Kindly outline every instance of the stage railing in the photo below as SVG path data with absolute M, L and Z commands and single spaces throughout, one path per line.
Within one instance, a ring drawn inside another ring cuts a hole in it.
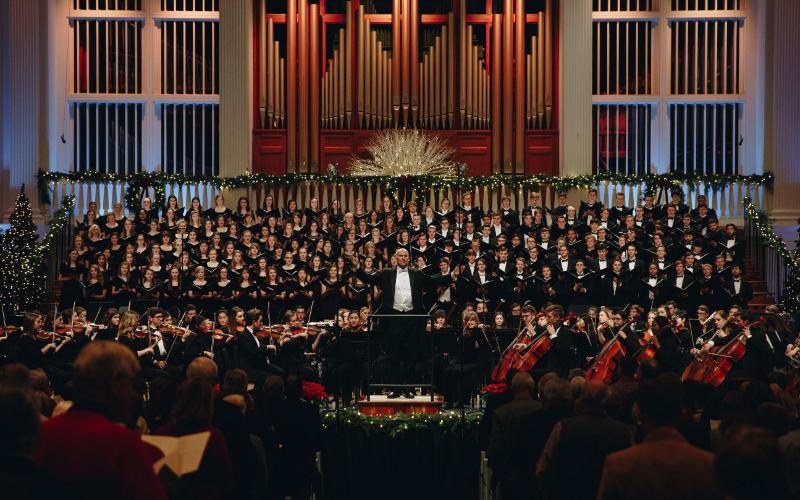
M 492 470 L 488 463 L 486 451 L 481 451 L 480 456 L 479 494 L 479 500 L 494 500 L 494 495 L 492 489 Z
M 75 225 L 74 220 L 74 215 L 70 215 L 68 222 L 55 236 L 53 243 L 50 249 L 50 253 L 47 259 L 48 276 L 48 283 L 47 290 L 50 291 L 54 290 L 54 285 L 58 278 L 60 267 L 67 259 L 67 254 L 72 245 L 73 234 Z
M 776 248 L 767 241 L 762 231 L 758 228 L 755 219 L 744 209 L 745 227 L 744 225 L 747 254 L 757 275 L 763 278 L 769 292 L 777 302 L 782 301 L 785 285 L 790 273 L 790 262 Z M 754 202 L 755 207 L 759 205 Z
M 328 206 L 334 198 L 340 201 L 344 210 L 354 210 L 358 198 L 362 199 L 365 210 L 380 208 L 387 185 L 381 182 L 367 183 L 360 185 L 342 183 L 332 184 L 319 181 L 305 181 L 291 184 L 267 185 L 239 189 L 226 193 L 226 205 L 234 208 L 237 196 L 247 196 L 254 208 L 260 206 L 267 195 L 272 195 L 276 207 L 285 207 L 289 199 L 295 199 L 300 207 L 307 207 L 312 198 L 318 198 L 322 206 Z M 721 187 L 699 182 L 683 184 L 684 204 L 695 206 L 698 195 L 706 195 L 709 205 L 723 222 L 741 222 L 744 215 L 742 200 L 749 196 L 757 206 L 765 206 L 769 192 L 765 186 L 745 183 L 734 183 Z M 111 212 L 115 203 L 125 204 L 127 183 L 87 183 L 58 180 L 45 183 L 51 192 L 51 210 L 56 210 L 65 196 L 76 196 L 75 214 L 79 219 L 86 213 L 90 202 L 97 202 L 99 215 Z M 474 204 L 486 211 L 500 209 L 502 196 L 510 196 L 512 208 L 518 211 L 526 206 L 530 189 L 511 186 L 482 186 L 467 190 L 451 187 L 423 189 L 422 203 L 438 208 L 441 198 L 448 197 L 453 207 L 465 192 L 472 192 Z M 189 206 L 193 197 L 198 197 L 203 208 L 211 207 L 218 190 L 211 182 L 194 184 L 166 184 L 163 197 L 175 195 L 180 207 Z M 607 206 L 612 206 L 616 192 L 625 193 L 627 207 L 640 204 L 647 187 L 645 183 L 624 185 L 609 181 L 600 181 L 596 186 L 600 200 Z M 552 185 L 542 184 L 539 189 L 544 206 L 553 206 L 557 193 Z M 394 194 L 402 204 L 415 197 L 411 188 L 400 184 Z M 578 204 L 581 199 L 586 199 L 588 188 L 571 190 L 567 200 L 572 204 Z M 659 190 L 660 202 L 669 202 L 669 193 L 665 190 Z M 144 194 L 154 197 L 151 186 Z

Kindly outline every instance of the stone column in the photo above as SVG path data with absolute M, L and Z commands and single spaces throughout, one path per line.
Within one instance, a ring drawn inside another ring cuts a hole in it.
M 560 175 L 567 176 L 591 174 L 592 136 L 592 0 L 561 0 L 559 7 L 559 101 L 559 141 Z M 578 203 L 583 195 L 580 191 L 572 191 L 567 198 L 570 204 Z
M 592 131 L 592 0 L 561 0 L 559 12 L 559 85 L 561 90 L 559 94 L 560 160 L 560 175 L 578 175 L 591 173 Z
M 797 28 L 797 21 L 800 17 L 800 3 L 795 0 L 776 0 L 772 2 L 773 10 L 766 35 L 772 46 L 768 47 L 767 54 L 771 54 L 772 60 L 767 63 L 766 121 L 765 148 L 765 169 L 774 171 L 775 177 L 771 215 L 778 224 L 795 225 L 800 214 L 800 147 L 797 122 L 800 115 L 800 93 L 796 90 L 800 79 L 800 32 Z
M 3 68 L 0 77 L 0 113 L 2 124 L 2 146 L 0 150 L 0 190 L 2 194 L 0 212 L 6 221 L 21 186 L 26 185 L 26 193 L 32 204 L 34 220 L 37 224 L 42 224 L 44 220 L 39 201 L 36 179 L 41 157 L 47 153 L 42 150 L 43 143 L 39 140 L 43 134 L 43 109 L 44 81 L 45 71 L 42 67 L 45 36 L 41 36 L 46 27 L 46 13 L 41 0 L 8 0 L 0 4 L 0 64 Z
M 219 73 L 220 77 L 219 141 L 220 163 L 219 174 L 222 178 L 239 175 L 251 170 L 252 147 L 253 109 L 252 81 L 253 77 L 253 0 L 225 0 L 220 3 Z M 226 203 L 232 207 L 236 200 L 227 199 L 242 194 L 237 192 L 226 195 Z

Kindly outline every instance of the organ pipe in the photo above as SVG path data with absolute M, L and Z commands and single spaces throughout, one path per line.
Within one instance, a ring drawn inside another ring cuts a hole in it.
M 297 9 L 296 0 L 287 0 L 287 47 L 286 90 L 287 97 L 286 114 L 287 142 L 287 165 L 288 171 L 296 171 L 297 167 L 296 162 L 297 144 L 296 140 L 297 122 L 297 48 L 296 44 L 297 40 Z
M 345 116 L 346 122 L 345 126 L 350 126 L 352 123 L 352 88 L 352 56 L 353 34 L 353 13 L 351 1 L 349 0 L 345 2 L 345 36 L 343 41 L 344 45 L 344 66 L 345 82 L 344 86 L 345 98 Z
M 308 115 L 309 86 L 308 75 L 308 0 L 299 0 L 298 7 L 298 57 L 299 91 L 298 102 L 299 134 L 297 146 L 299 159 L 299 167 L 304 170 L 308 168 L 308 148 L 309 144 Z
M 319 4 L 311 4 L 309 17 L 310 41 L 309 61 L 310 65 L 310 73 L 309 78 L 311 87 L 310 110 L 310 164 L 315 166 L 319 165 L 319 139 L 320 117 L 320 92 L 319 61 L 320 57 L 319 48 Z
M 455 49 L 454 17 L 452 12 L 448 14 L 447 33 L 447 86 L 448 90 L 447 107 L 447 117 L 449 126 L 455 128 L 454 117 L 454 111 L 456 107 L 456 95 L 454 81 Z
M 515 90 L 516 106 L 514 134 L 514 163 L 516 172 L 520 172 L 524 171 L 524 139 L 525 117 L 523 111 L 525 109 L 524 90 L 525 77 L 524 68 L 525 51 L 524 42 L 525 21 L 524 0 L 516 0 L 515 19 Z
M 544 41 L 546 37 L 546 28 L 543 20 L 544 16 L 543 12 L 539 12 L 539 22 L 537 26 L 539 30 L 536 40 L 536 97 L 537 101 L 536 108 L 536 116 L 535 118 L 536 128 L 544 128 L 544 95 L 545 91 L 544 74 Z
M 545 34 L 544 56 L 545 76 L 545 128 L 552 128 L 552 106 L 553 102 L 552 91 L 552 6 L 552 0 L 546 0 L 544 16 Z
M 459 28 L 459 109 L 460 123 L 462 128 L 468 128 L 468 122 L 466 110 L 466 54 L 467 40 L 466 15 L 466 1 L 462 0 L 458 2 L 459 6 L 459 16 L 458 18 Z M 494 46 L 499 48 L 499 45 Z
M 465 128 L 474 128 L 473 115 L 474 112 L 472 98 L 473 94 L 472 85 L 472 75 L 473 71 L 472 64 L 471 52 L 470 48 L 472 43 L 472 25 L 466 27 L 466 37 L 467 43 L 464 47 L 465 74 L 464 77 L 466 81 L 466 91 L 465 95 L 466 105 L 466 124 Z
M 510 171 L 512 166 L 513 142 L 512 128 L 513 126 L 513 88 L 513 13 L 512 0 L 503 0 L 503 41 L 502 46 L 503 68 L 502 74 L 503 84 L 503 107 L 502 140 L 503 144 L 502 153 L 502 172 Z
M 400 68 L 402 60 L 402 56 L 400 48 L 401 42 L 402 28 L 400 20 L 401 10 L 401 0 L 393 0 L 392 17 L 392 95 L 393 123 L 397 125 L 400 117 L 401 97 L 401 72 Z
M 501 65 L 500 50 L 502 37 L 501 16 L 500 14 L 494 14 L 492 25 L 492 43 L 491 45 L 494 50 L 491 60 L 491 75 L 492 79 L 491 84 L 492 89 L 491 120 L 492 126 L 491 130 L 492 158 L 492 172 L 499 172 L 501 168 L 501 155 L 500 124 L 501 102 L 500 89 L 501 91 Z
M 356 87 L 357 98 L 356 101 L 356 122 L 359 127 L 363 127 L 364 109 L 364 77 L 365 73 L 364 62 L 364 9 L 363 5 L 359 5 L 356 20 L 357 31 L 356 38 L 357 50 L 356 63 L 357 68 Z
M 350 71 L 345 65 L 345 51 L 346 53 L 345 42 L 346 38 L 344 29 L 340 28 L 338 33 L 339 35 L 339 50 L 338 52 L 339 58 L 337 66 L 338 74 L 337 88 L 338 92 L 338 122 L 340 127 L 343 128 L 347 126 L 345 121 L 346 97 L 345 87 L 346 85 L 346 74 Z
M 410 20 L 409 25 L 410 47 L 410 60 L 409 60 L 411 84 L 411 125 L 416 127 L 419 108 L 419 73 L 418 69 L 419 47 L 419 29 L 418 25 L 419 21 L 418 4 L 418 0 L 410 0 Z
M 261 3 L 259 25 L 259 113 L 260 123 L 263 128 L 266 128 L 267 104 L 267 63 L 268 59 L 267 40 L 272 40 L 267 37 L 266 16 L 266 0 L 262 0 Z
M 402 40 L 401 44 L 402 62 L 401 74 L 402 86 L 401 99 L 402 117 L 403 123 L 407 125 L 409 117 L 410 95 L 410 70 L 409 72 L 410 59 L 410 0 L 402 0 L 402 9 L 401 24 Z
M 262 51 L 266 54 L 264 71 L 262 73 L 266 82 L 267 116 L 268 120 L 266 123 L 262 121 L 264 128 L 274 127 L 275 117 L 277 114 L 276 100 L 277 74 L 277 60 L 280 54 L 276 51 L 278 44 L 274 40 L 274 24 L 271 19 L 267 25 L 267 31 L 266 38 L 262 39 L 264 50 Z

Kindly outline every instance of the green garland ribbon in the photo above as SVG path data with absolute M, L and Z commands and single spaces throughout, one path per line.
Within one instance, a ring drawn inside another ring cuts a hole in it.
M 715 192 L 733 184 L 772 187 L 774 177 L 771 172 L 750 175 L 696 174 L 675 173 L 634 175 L 607 172 L 590 175 L 561 177 L 542 174 L 522 175 L 495 174 L 487 176 L 472 176 L 458 177 L 436 176 L 395 177 L 385 176 L 358 176 L 346 174 L 311 173 L 289 173 L 282 175 L 246 173 L 235 177 L 193 176 L 155 172 L 146 172 L 128 175 L 96 172 L 75 172 L 71 173 L 40 171 L 38 175 L 39 186 L 45 200 L 49 198 L 47 182 L 66 182 L 84 184 L 127 183 L 126 200 L 129 208 L 137 208 L 144 189 L 153 188 L 156 205 L 164 202 L 165 184 L 186 185 L 211 184 L 220 189 L 239 189 L 263 185 L 295 185 L 307 182 L 364 186 L 383 183 L 388 193 L 394 193 L 399 188 L 410 189 L 419 194 L 429 189 L 440 189 L 449 187 L 467 190 L 484 187 L 498 188 L 505 187 L 516 189 L 538 189 L 544 185 L 550 185 L 558 192 L 594 187 L 605 182 L 621 185 L 645 185 L 648 192 L 654 192 L 660 188 L 672 188 L 686 186 L 692 191 L 699 183 Z
M 789 267 L 789 272 L 786 278 L 783 295 L 780 299 L 782 305 L 787 312 L 792 313 L 800 311 L 800 245 L 793 255 L 788 249 L 784 240 L 775 231 L 767 216 L 764 212 L 757 210 L 749 197 L 745 197 L 742 201 L 744 210 L 767 246 L 775 250 L 784 260 Z
M 324 429 L 335 427 L 358 430 L 368 435 L 386 435 L 392 438 L 398 437 L 409 431 L 429 430 L 447 433 L 465 430 L 474 430 L 480 422 L 482 414 L 481 410 L 467 410 L 462 422 L 460 411 L 449 410 L 436 413 L 398 413 L 393 415 L 381 416 L 366 415 L 361 413 L 356 409 L 349 408 L 340 411 L 332 410 L 322 410 L 321 415 L 322 424 Z
M 749 197 L 745 197 L 742 201 L 744 210 L 767 245 L 777 251 L 780 256 L 784 258 L 791 267 L 797 268 L 799 264 L 794 259 L 787 247 L 785 241 L 777 234 L 765 213 L 756 209 L 752 201 Z

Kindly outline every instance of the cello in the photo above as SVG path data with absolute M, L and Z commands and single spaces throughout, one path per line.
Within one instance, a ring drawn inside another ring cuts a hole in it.
M 501 354 L 500 360 L 491 373 L 491 380 L 498 383 L 504 381 L 509 369 L 518 361 L 520 351 L 528 346 L 536 332 L 531 333 L 529 327 L 533 321 L 525 323 L 524 320 L 520 327 L 520 331 Z
M 743 330 L 724 346 L 714 347 L 710 350 L 706 359 L 707 368 L 705 374 L 701 383 L 719 387 L 725 380 L 731 369 L 743 358 L 746 353 L 746 341 L 751 337 L 750 328 L 763 326 L 766 322 L 766 318 L 762 316 L 756 321 L 749 324 L 743 321 L 737 323 Z
M 628 325 L 626 322 L 611 339 L 606 342 L 596 357 L 591 366 L 587 369 L 586 376 L 586 381 L 600 381 L 609 384 L 612 382 L 613 375 L 619 362 L 627 353 L 626 349 L 619 340 L 619 336 Z
M 707 365 L 705 361 L 705 357 L 695 353 L 694 358 L 684 370 L 681 376 L 681 381 L 692 381 L 701 383 L 705 376 Z M 715 339 L 720 330 L 719 329 L 713 332 L 715 333 L 706 341 L 702 340 L 702 335 L 698 337 L 696 345 L 702 345 Z M 702 328 L 716 316 L 716 310 L 704 321 L 700 324 Z
M 766 323 L 765 317 L 761 317 L 756 321 L 750 324 L 740 321 L 736 323 L 743 330 L 735 335 L 730 342 L 722 346 L 714 346 L 707 350 L 700 351 L 686 368 L 680 378 L 684 381 L 690 380 L 700 383 L 718 387 L 723 383 L 729 372 L 744 356 L 746 352 L 746 341 L 750 337 L 749 328 L 754 327 L 759 327 Z M 722 328 L 716 330 L 710 341 L 715 340 Z
M 537 317 L 537 323 L 545 319 L 545 324 L 537 325 L 545 328 L 541 332 L 532 336 L 528 345 L 518 352 L 518 357 L 511 367 L 521 371 L 528 371 L 540 361 L 550 350 L 552 346 L 552 342 L 547 327 L 552 325 L 546 325 L 546 316 L 543 314 Z

